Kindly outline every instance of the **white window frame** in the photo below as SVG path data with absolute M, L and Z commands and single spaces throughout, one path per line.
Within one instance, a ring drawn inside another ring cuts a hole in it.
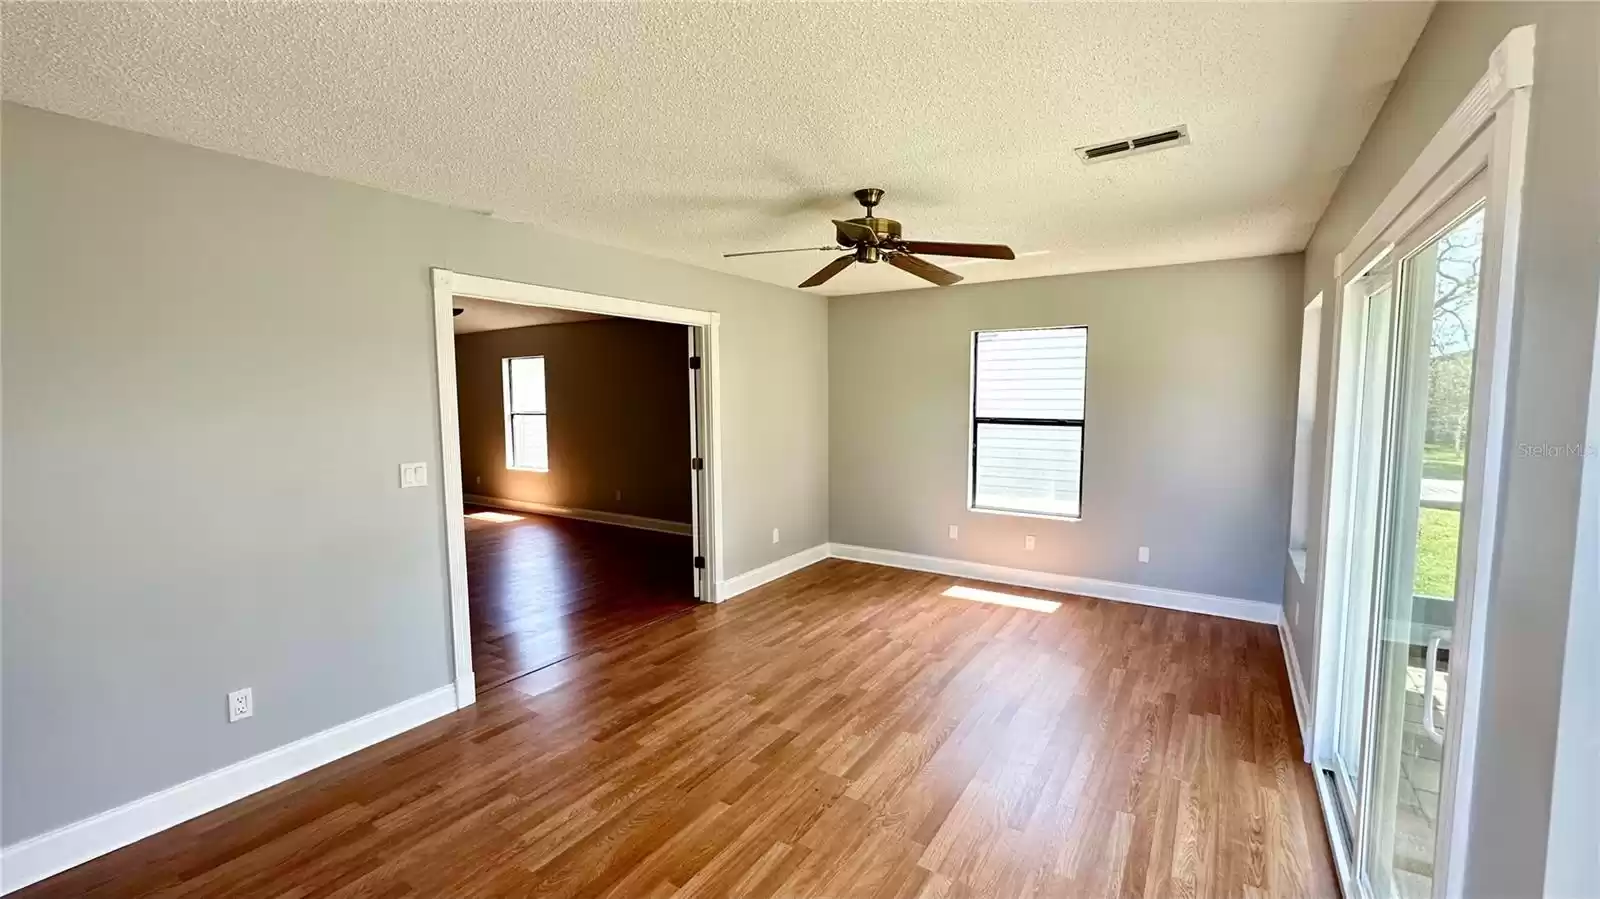
M 1323 294 L 1319 292 L 1303 311 L 1293 464 L 1289 548 L 1289 556 L 1301 583 L 1305 583 L 1309 521 L 1311 449 L 1318 404 L 1317 386 L 1322 326 Z
M 1321 567 L 1317 585 L 1316 670 L 1311 711 L 1313 764 L 1321 770 L 1330 764 L 1335 736 L 1345 574 L 1350 547 L 1373 536 L 1352 533 L 1351 406 L 1354 385 L 1348 286 L 1396 250 L 1393 235 L 1408 235 L 1477 176 L 1488 176 L 1477 353 L 1472 396 L 1470 445 L 1483 447 L 1483 453 L 1469 455 L 1465 481 L 1458 584 L 1458 620 L 1452 655 L 1451 691 L 1438 820 L 1442 836 L 1436 851 L 1434 899 L 1453 899 L 1463 894 L 1483 672 L 1481 656 L 1495 559 L 1494 543 L 1506 440 L 1506 406 L 1518 248 L 1534 66 L 1535 31 L 1532 25 L 1512 29 L 1490 56 L 1488 68 L 1336 260 L 1330 383 L 1325 407 L 1333 424 L 1326 429 Z M 1328 780 L 1319 769 L 1314 778 L 1330 836 L 1345 828 Z M 1347 896 L 1361 895 L 1353 863 L 1341 838 L 1331 840 L 1342 888 Z
M 502 358 L 503 422 L 505 434 L 505 466 L 507 470 L 549 473 L 548 384 L 548 368 L 543 355 L 524 355 Z M 541 403 L 546 411 L 537 413 L 514 412 L 513 362 L 525 359 L 539 359 L 541 364 L 544 397 Z M 519 465 L 515 450 L 515 420 L 516 416 L 536 416 L 543 419 L 545 434 L 545 463 L 542 467 L 531 465 Z
M 967 452 L 967 510 L 976 513 L 1034 518 L 1071 522 L 1081 521 L 1084 514 L 1084 473 L 1086 466 L 1087 430 L 1087 391 L 1085 386 L 1085 404 L 1084 417 L 1076 419 L 1007 419 L 979 416 L 977 408 L 977 381 L 978 339 L 980 334 L 1054 330 L 1083 330 L 1087 346 L 1087 325 L 1072 324 L 1043 326 L 1030 328 L 993 328 L 971 331 L 969 359 L 968 445 Z M 1074 516 L 1051 514 L 1034 510 L 1016 509 L 979 505 L 977 501 L 977 431 L 979 423 L 1024 424 L 1078 428 L 1080 435 L 1080 449 L 1078 479 L 1078 514 Z M 1087 360 L 1085 366 L 1085 385 L 1087 382 Z

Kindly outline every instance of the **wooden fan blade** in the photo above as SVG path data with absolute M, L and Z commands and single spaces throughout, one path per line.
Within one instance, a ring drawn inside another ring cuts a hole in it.
M 877 245 L 879 241 L 878 234 L 871 228 L 853 222 L 841 220 L 832 220 L 841 235 L 859 243 L 871 246 Z
M 855 262 L 855 254 L 846 254 L 837 258 L 797 286 L 802 288 L 818 286 L 829 280 Z
M 896 244 L 911 253 L 1008 260 L 1016 259 L 1014 251 L 1009 247 L 1004 245 L 905 240 Z
M 781 249 L 758 251 L 748 251 L 723 254 L 724 258 L 728 258 L 759 255 L 813 251 L 838 251 L 840 247 L 830 245 L 830 246 Z
M 948 286 L 963 280 L 962 276 L 958 275 L 919 258 L 905 253 L 895 253 L 884 257 L 891 265 L 941 286 Z

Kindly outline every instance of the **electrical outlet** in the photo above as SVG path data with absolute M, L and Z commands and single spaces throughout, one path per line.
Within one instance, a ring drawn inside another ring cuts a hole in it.
M 427 478 L 426 463 L 422 462 L 400 463 L 400 487 L 405 488 L 423 487 L 427 485 Z
M 1298 621 L 1299 603 L 1292 603 L 1291 608 L 1291 620 L 1293 625 L 1298 629 Z
M 1024 549 L 1028 551 L 1035 550 L 1036 540 L 1035 536 L 1030 534 L 1025 536 L 1024 543 Z
M 1145 546 L 1140 546 L 1138 550 L 1138 561 L 1141 563 L 1148 563 L 1150 556 L 1149 548 Z
M 236 722 L 253 716 L 253 695 L 252 688 L 245 688 L 228 693 L 228 719 L 230 723 Z
M 619 502 L 622 500 L 622 491 L 619 489 L 615 491 L 615 500 Z
M 481 476 L 475 476 L 474 481 L 475 485 L 481 486 Z
M 771 542 L 777 545 L 780 541 L 780 532 L 778 528 L 772 528 Z
M 948 534 L 950 540 L 958 540 L 958 525 L 951 524 L 948 528 Z

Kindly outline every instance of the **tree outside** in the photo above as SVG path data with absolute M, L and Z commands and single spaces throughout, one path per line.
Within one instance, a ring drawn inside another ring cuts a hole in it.
M 1463 482 L 1465 474 L 1465 453 L 1471 401 L 1471 381 L 1482 247 L 1483 213 L 1479 211 L 1446 234 L 1438 244 L 1431 335 L 1426 432 L 1422 477 L 1439 481 Z M 1424 507 L 1419 513 L 1414 593 L 1438 597 L 1454 597 L 1461 514 L 1458 508 Z

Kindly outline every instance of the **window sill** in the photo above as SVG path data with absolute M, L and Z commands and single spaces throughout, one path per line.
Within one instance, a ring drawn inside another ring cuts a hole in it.
M 1292 564 L 1302 584 L 1306 583 L 1307 554 L 1305 549 L 1289 549 L 1289 556 Z
M 550 469 L 546 468 L 523 467 L 517 466 L 507 466 L 506 471 L 515 471 L 541 473 L 548 473 Z
M 982 514 L 1031 518 L 1067 522 L 1078 522 L 1082 520 L 1081 516 L 1052 515 L 1047 513 L 1007 510 L 973 506 L 969 505 L 967 511 Z

